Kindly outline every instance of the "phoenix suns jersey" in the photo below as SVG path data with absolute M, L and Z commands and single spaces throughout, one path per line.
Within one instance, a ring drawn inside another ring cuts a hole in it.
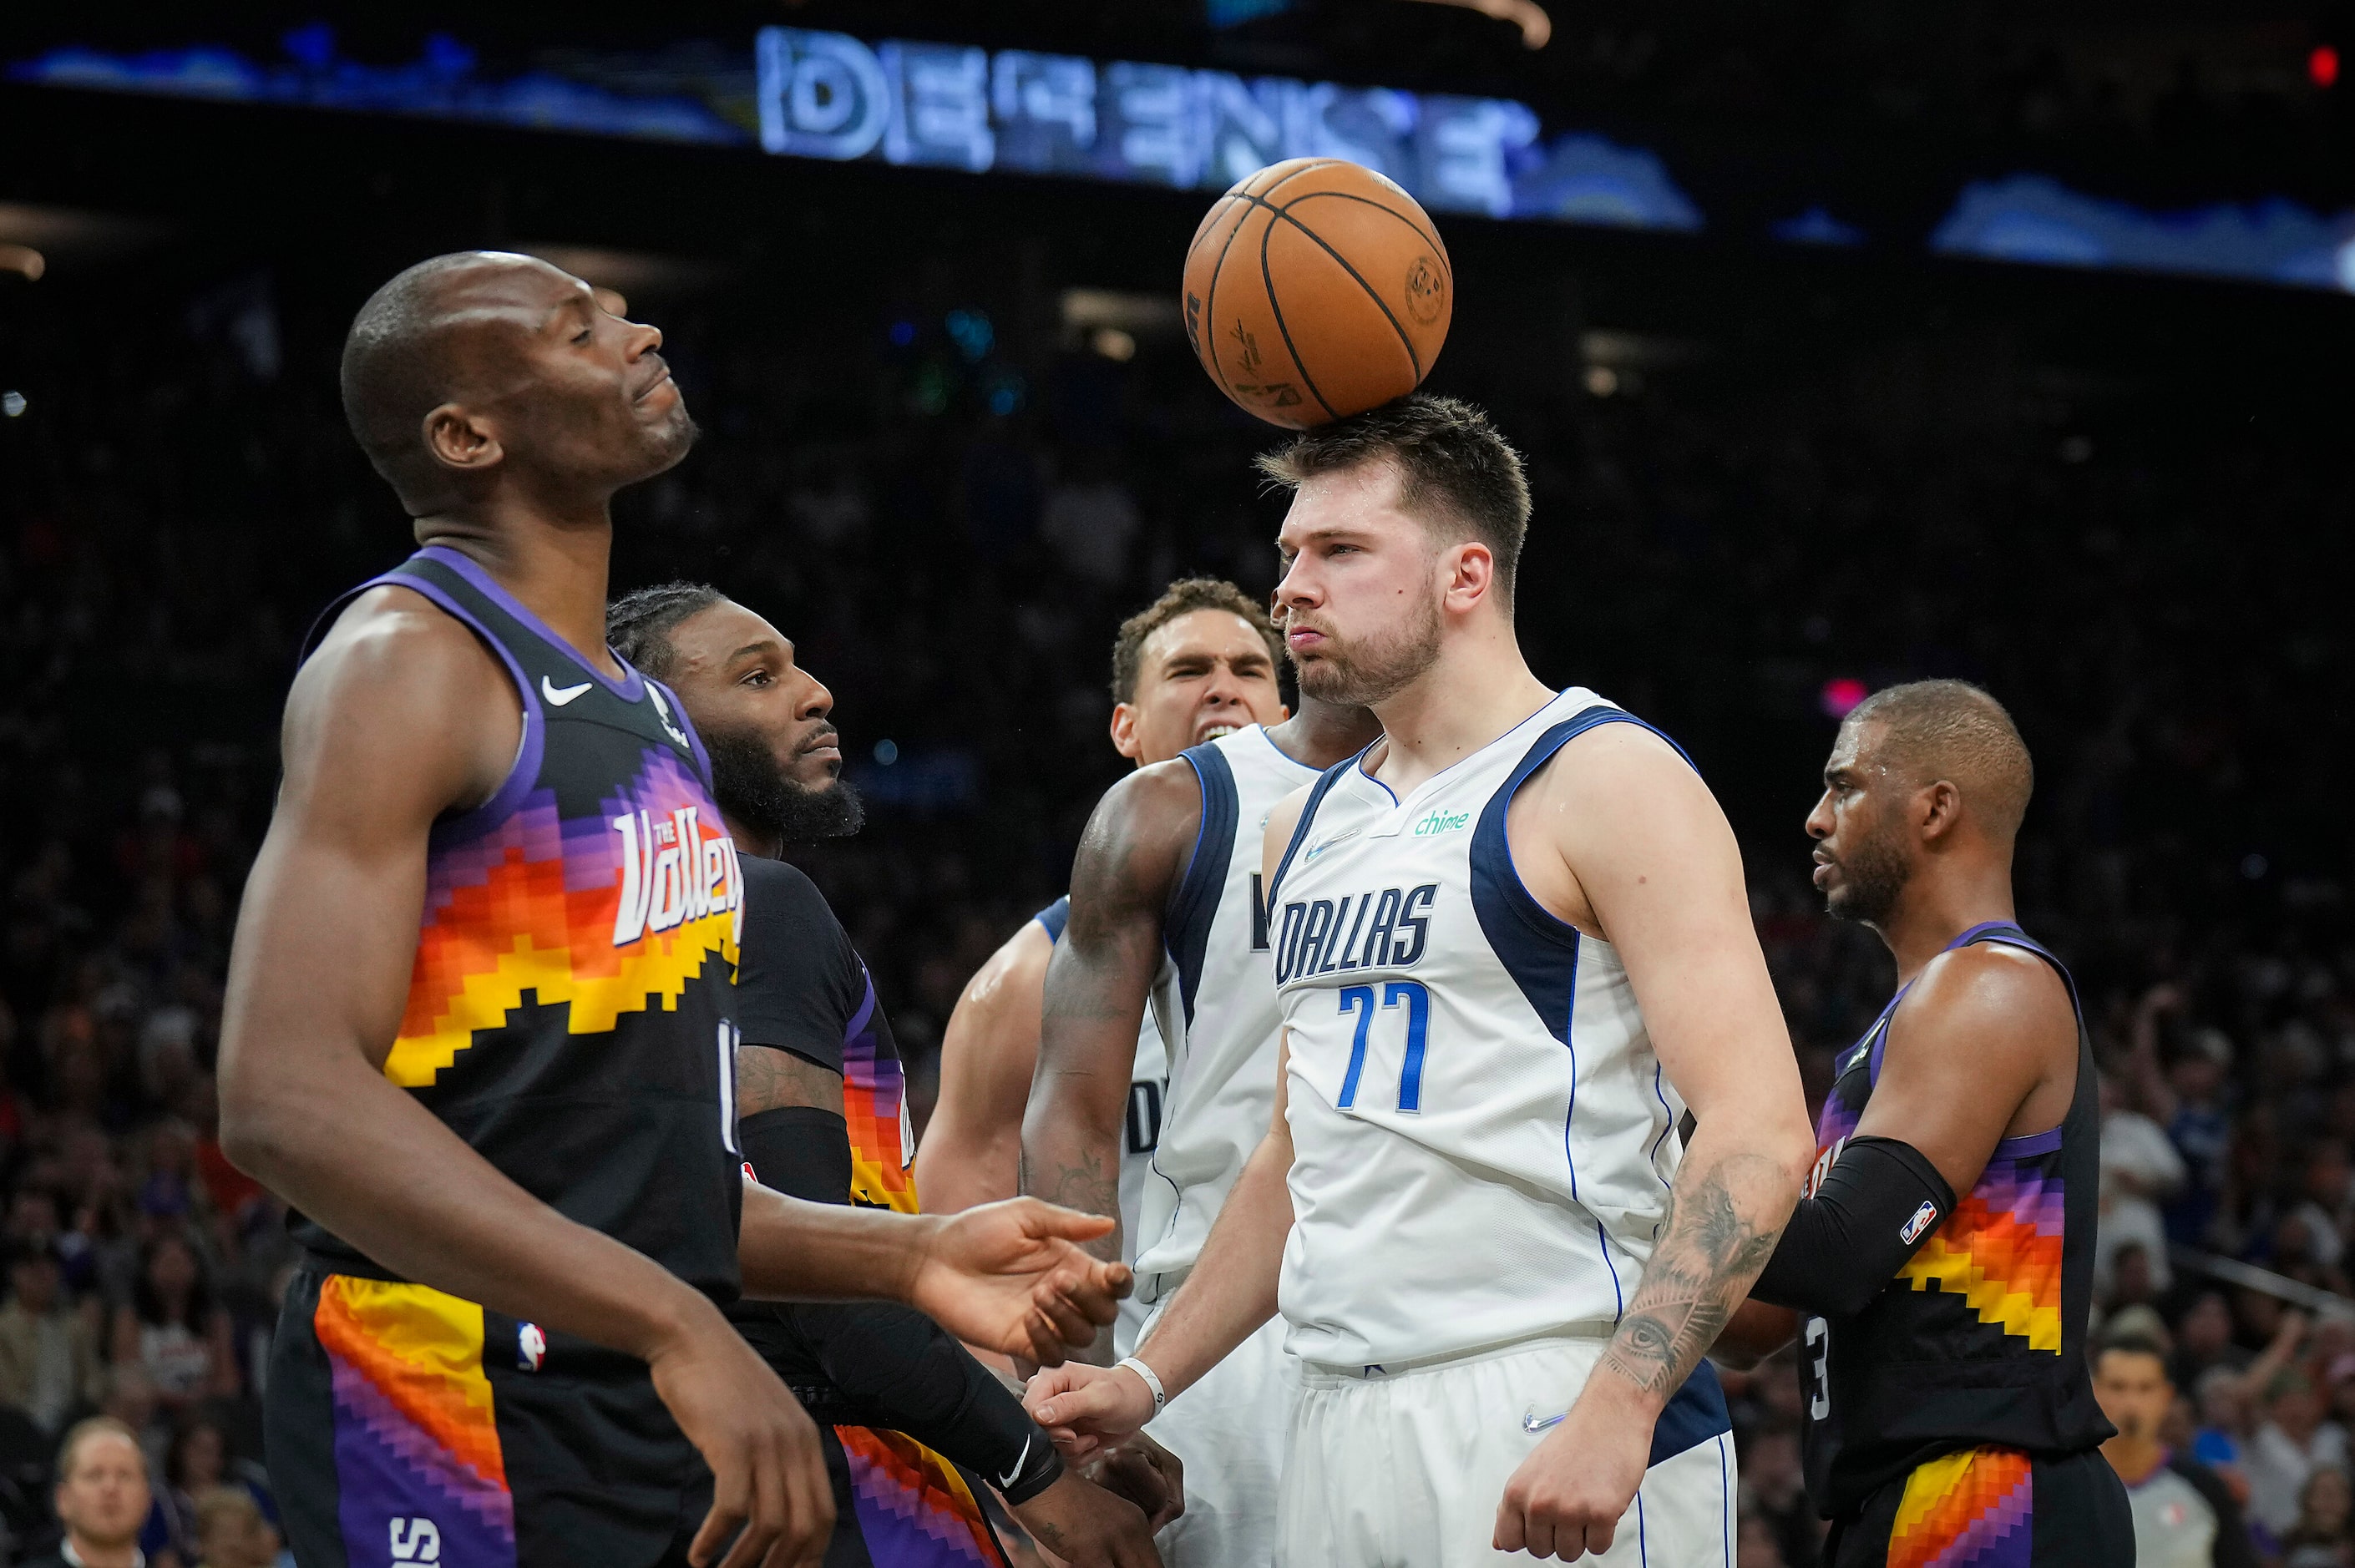
M 1804 1439 L 1808 1493 L 1827 1518 L 1850 1515 L 1879 1488 L 1935 1457 L 1988 1445 L 2047 1457 L 2090 1449 L 2113 1433 L 2094 1398 L 2085 1357 L 2099 1188 L 2099 1093 L 2097 1074 L 2080 1012 L 2076 1086 L 2068 1112 L 2056 1128 L 1999 1141 L 1970 1192 L 1862 1312 L 1843 1319 L 1807 1319 L 1798 1360 L 1808 1415 Z M 1807 1189 L 1811 1193 L 1858 1126 L 1881 1069 L 1891 1020 L 1910 987 L 1899 991 L 1862 1038 L 1841 1059 L 1818 1123 L 1818 1158 Z M 1991 941 L 2023 948 L 2051 963 L 2077 1004 L 2075 987 L 2058 959 L 2009 922 L 1968 928 L 1945 949 Z
M 682 707 L 663 687 L 623 663 L 621 680 L 604 675 L 462 553 L 432 546 L 345 598 L 389 584 L 420 595 L 474 630 L 507 670 L 522 703 L 522 741 L 508 777 L 487 801 L 435 824 L 427 847 L 427 888 L 406 1007 L 382 1070 L 511 1181 L 571 1219 L 616 1238 L 721 1301 L 736 1296 L 741 1188 L 735 1149 L 733 983 L 743 911 L 743 872 L 709 789 L 709 763 Z M 388 1275 L 320 1226 L 297 1217 L 295 1233 L 335 1273 Z

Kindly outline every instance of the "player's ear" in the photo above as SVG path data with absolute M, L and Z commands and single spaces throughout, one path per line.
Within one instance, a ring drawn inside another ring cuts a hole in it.
M 1474 538 L 1451 546 L 1442 558 L 1450 564 L 1450 577 L 1443 598 L 1447 609 L 1465 612 L 1485 599 L 1494 599 L 1497 592 L 1495 556 L 1487 545 Z
M 1109 730 L 1111 740 L 1116 751 L 1124 758 L 1134 760 L 1139 756 L 1139 744 L 1136 734 L 1137 711 L 1133 704 L 1123 702 L 1115 705 L 1111 716 Z
M 1921 835 L 1925 842 L 1934 843 L 1944 841 L 1954 832 L 1961 818 L 1963 803 L 1960 792 L 1952 782 L 1942 779 L 1923 787 L 1914 798 Z
M 446 403 L 433 408 L 423 418 L 421 432 L 426 450 L 440 467 L 463 472 L 482 472 L 496 465 L 503 459 L 503 449 L 496 435 L 481 418 L 456 403 Z

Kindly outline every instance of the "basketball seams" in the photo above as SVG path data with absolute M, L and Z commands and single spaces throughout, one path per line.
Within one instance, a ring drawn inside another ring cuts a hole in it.
M 1246 195 L 1243 198 L 1257 207 L 1263 207 L 1272 215 L 1267 232 L 1273 234 L 1275 218 L 1282 218 L 1312 241 L 1347 272 L 1381 313 L 1392 327 L 1408 354 L 1418 384 L 1425 373 L 1421 357 L 1411 337 L 1381 296 L 1341 253 L 1301 220 L 1291 217 L 1286 208 L 1276 207 L 1262 198 Z M 1262 244 L 1262 260 L 1272 305 L 1274 294 L 1273 279 L 1266 263 L 1266 241 L 1263 238 Z M 1332 414 L 1331 408 L 1319 394 L 1318 400 Z M 1281 307 L 1276 306 L 1278 322 L 1282 327 Z M 1291 341 L 1287 331 L 1285 337 L 1287 348 L 1291 349 Z M 1367 203 L 1382 210 L 1388 211 L 1377 203 Z M 1305 380 L 1307 374 L 1304 364 L 1301 367 Z M 1300 364 L 1296 351 L 1294 355 L 1295 364 Z M 1413 225 L 1408 224 L 1410 228 L 1420 234 Z M 1309 193 L 1310 195 L 1340 193 Z M 1449 280 L 1452 286 L 1452 267 Z M 1305 196 L 1295 200 L 1306 200 Z
M 1204 329 L 1209 334 L 1207 355 L 1198 349 L 1198 357 L 1201 357 L 1223 393 L 1231 400 L 1238 402 L 1220 362 L 1215 323 L 1215 297 L 1225 262 L 1233 243 L 1249 219 L 1251 208 L 1247 201 L 1243 212 L 1220 245 L 1219 256 L 1213 264 L 1204 297 L 1203 314 Z M 1220 201 L 1233 198 L 1231 194 Z
M 1339 190 L 1326 190 L 1305 193 L 1292 198 L 1282 210 L 1288 212 L 1290 207 L 1312 199 L 1322 197 L 1355 202 L 1373 207 L 1404 224 L 1434 249 L 1442 263 L 1447 267 L 1452 285 L 1452 264 L 1443 242 L 1433 234 L 1424 229 L 1405 214 L 1390 205 L 1353 192 Z
M 1276 228 L 1272 217 L 1264 228 L 1260 244 L 1260 259 L 1265 292 L 1279 332 L 1305 386 L 1325 410 L 1329 419 L 1340 417 L 1318 389 L 1293 342 L 1275 288 L 1268 254 L 1269 242 Z M 1281 210 L 1255 196 L 1245 196 L 1254 207 L 1266 209 L 1273 215 L 1281 216 Z

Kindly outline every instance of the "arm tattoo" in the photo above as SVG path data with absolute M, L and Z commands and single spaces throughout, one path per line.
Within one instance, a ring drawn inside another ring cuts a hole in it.
M 1082 1151 L 1080 1164 L 1058 1164 L 1050 1173 L 1035 1166 L 1026 1147 L 1020 1163 L 1020 1191 L 1083 1213 L 1119 1216 L 1119 1174 L 1116 1165 L 1108 1171 L 1097 1157 Z M 1119 1234 L 1117 1230 L 1110 1235 L 1077 1245 L 1109 1260 L 1118 1256 Z
M 745 1044 L 736 1051 L 734 1071 L 737 1116 L 740 1121 L 763 1111 L 788 1107 L 814 1107 L 840 1114 L 843 1108 L 840 1075 L 783 1049 Z
M 1687 1167 L 1671 1191 L 1662 1234 L 1634 1299 L 1604 1353 L 1604 1361 L 1637 1387 L 1665 1398 L 1676 1391 L 1719 1335 L 1773 1253 L 1781 1227 L 1761 1228 L 1742 1213 L 1756 1204 L 1737 1199 L 1735 1189 L 1780 1181 L 1771 1161 L 1737 1154 L 1700 1171 Z

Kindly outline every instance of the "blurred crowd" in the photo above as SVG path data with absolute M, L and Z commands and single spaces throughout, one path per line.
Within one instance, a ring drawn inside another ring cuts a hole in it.
M 1888 995 L 1891 967 L 1871 934 L 1827 921 L 1806 885 L 1802 819 L 1846 688 L 1934 673 L 1981 680 L 2015 709 L 2040 768 L 2019 874 L 2023 923 L 2072 961 L 2105 1075 L 2100 1333 L 2157 1340 L 2176 1391 L 2163 1440 L 2223 1478 L 2268 1561 L 2350 1565 L 2349 1431 L 2355 1426 L 2355 948 L 2347 925 L 2345 839 L 2324 799 L 2349 726 L 2328 677 L 2346 666 L 2342 545 L 2320 525 L 2351 514 L 2345 466 L 2264 424 L 2066 409 L 1892 419 L 1890 371 L 1858 369 L 1844 395 L 1802 397 L 1733 366 L 1700 380 L 1540 375 L 1450 365 L 1529 453 L 1539 504 L 1520 611 L 1540 673 L 1598 686 L 1689 745 L 1744 836 L 1763 938 L 1812 1095 Z M 277 1300 L 293 1262 L 280 1204 L 222 1159 L 211 1075 L 236 903 L 275 787 L 274 721 L 306 624 L 338 590 L 400 558 L 403 524 L 342 427 L 332 369 L 350 292 L 236 271 L 192 290 L 177 274 L 133 270 L 0 298 L 13 411 L 0 425 L 0 800 L 16 827 L 0 843 L 0 1523 L 16 1561 L 56 1542 L 52 1459 L 71 1424 L 101 1414 L 135 1435 L 147 1473 L 140 1534 L 153 1568 L 269 1563 L 278 1553 L 256 1416 Z M 931 299 L 918 287 L 859 317 L 773 325 L 719 298 L 653 312 L 706 439 L 686 466 L 624 499 L 614 588 L 700 577 L 776 619 L 832 691 L 871 825 L 805 856 L 868 958 L 912 1064 L 920 1117 L 941 1026 L 972 969 L 1061 884 L 1084 815 L 1120 766 L 1103 737 L 1111 629 L 1172 575 L 1210 569 L 1266 591 L 1274 514 L 1244 467 L 1270 436 L 1222 405 L 1178 344 L 1066 338 L 1048 311 Z M 1733 1380 L 1743 1472 L 1742 1568 L 1814 1563 L 1820 1538 L 1799 1487 L 1797 1383 L 1787 1361 Z

